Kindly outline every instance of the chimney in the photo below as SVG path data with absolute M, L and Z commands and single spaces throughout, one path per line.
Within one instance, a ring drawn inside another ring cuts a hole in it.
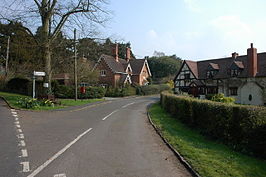
M 232 54 L 232 58 L 235 59 L 239 56 L 239 54 L 235 52 L 233 53 Z
M 118 61 L 119 63 L 118 56 L 118 44 L 116 43 L 113 49 L 113 55 L 117 63 Z
M 247 49 L 248 65 L 248 73 L 249 77 L 255 77 L 258 71 L 257 53 L 257 49 L 255 48 L 253 48 L 253 43 L 251 43 L 251 48 Z
M 126 60 L 128 63 L 131 58 L 131 50 L 128 46 L 126 49 Z

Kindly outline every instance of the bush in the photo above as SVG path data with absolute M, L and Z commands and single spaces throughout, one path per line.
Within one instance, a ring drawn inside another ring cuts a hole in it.
M 73 86 L 57 85 L 58 86 L 53 89 L 55 97 L 60 98 L 74 98 L 75 96 L 75 88 Z
M 105 96 L 110 97 L 120 97 L 129 96 L 136 95 L 136 88 L 129 86 L 125 86 L 127 87 L 119 88 L 115 88 L 109 87 L 106 92 Z
M 28 95 L 29 93 L 29 87 L 30 81 L 28 79 L 22 78 L 14 78 L 12 79 L 7 82 L 5 90 L 9 92 L 21 94 Z
M 137 94 L 140 95 L 146 95 L 159 94 L 163 91 L 167 90 L 171 90 L 171 87 L 169 85 L 165 84 L 162 84 L 158 85 L 151 85 L 141 86 L 137 87 Z
M 266 133 L 265 129 L 266 125 L 266 109 L 262 107 L 254 106 L 241 105 L 221 103 L 205 100 L 200 100 L 190 97 L 178 96 L 164 92 L 161 95 L 161 104 L 163 108 L 174 116 L 182 121 L 186 124 L 192 127 L 198 128 L 201 132 L 203 134 L 218 140 L 220 140 L 226 144 L 231 145 L 234 149 L 253 154 L 260 157 L 266 158 L 266 143 L 265 141 Z
M 211 100 L 213 101 L 227 103 L 234 103 L 235 102 L 235 98 L 229 97 L 225 97 L 224 94 L 220 93 L 218 94 L 216 94 L 212 96 Z
M 105 96 L 105 94 L 106 90 L 102 87 L 86 87 L 86 92 L 87 93 L 83 94 L 79 92 L 78 97 L 82 99 L 88 99 L 101 98 Z
M 31 109 L 35 109 L 41 107 L 39 106 L 44 106 L 53 107 L 54 105 L 54 103 L 49 100 L 38 100 L 34 98 L 20 98 L 20 100 L 18 102 L 19 106 L 20 104 L 22 108 Z

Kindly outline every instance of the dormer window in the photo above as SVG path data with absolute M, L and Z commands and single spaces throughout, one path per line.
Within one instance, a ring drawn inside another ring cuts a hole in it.
M 218 73 L 219 69 L 219 65 L 214 63 L 209 63 L 209 64 L 206 75 L 207 78 L 212 78 Z
M 240 61 L 235 61 L 231 64 L 230 69 L 230 76 L 233 77 L 238 77 L 241 73 L 244 68 L 244 66 L 242 62 Z

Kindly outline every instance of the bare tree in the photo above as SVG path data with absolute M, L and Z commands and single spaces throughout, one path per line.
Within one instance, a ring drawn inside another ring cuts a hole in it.
M 28 32 L 34 36 L 32 31 L 38 27 L 40 27 L 40 33 L 38 39 L 36 39 L 37 43 L 41 46 L 43 59 L 45 68 L 44 69 L 47 74 L 44 81 L 49 83 L 49 87 L 48 92 L 52 91 L 51 90 L 51 81 L 52 69 L 51 71 L 52 50 L 51 48 L 52 44 L 56 39 L 58 35 L 63 28 L 69 31 L 70 27 L 76 27 L 82 30 L 87 30 L 86 27 L 92 28 L 96 24 L 102 24 L 106 21 L 108 16 L 108 12 L 106 9 L 107 0 L 14 0 L 10 1 L 4 0 L 2 7 L 0 4 L 0 18 L 11 21 L 19 21 L 23 23 L 27 28 Z M 91 33 L 91 30 L 86 31 Z

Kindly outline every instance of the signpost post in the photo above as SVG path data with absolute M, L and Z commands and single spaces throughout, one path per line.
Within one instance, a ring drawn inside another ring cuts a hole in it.
M 36 90 L 36 84 L 35 83 L 36 77 L 41 77 L 45 76 L 45 72 L 38 72 L 34 71 L 33 74 L 33 95 L 32 93 L 34 99 L 36 97 L 36 93 L 35 88 Z

